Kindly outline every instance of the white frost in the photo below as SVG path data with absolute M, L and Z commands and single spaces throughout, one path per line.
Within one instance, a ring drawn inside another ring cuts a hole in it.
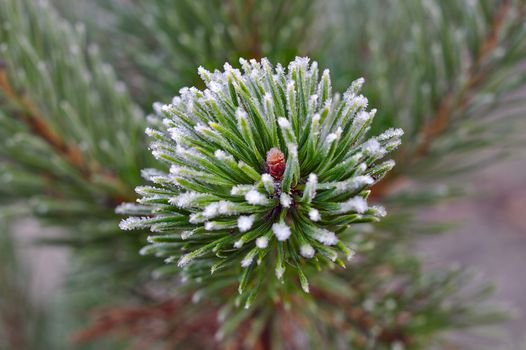
M 170 204 L 172 204 L 182 208 L 187 208 L 192 206 L 195 205 L 196 201 L 200 196 L 200 194 L 194 191 L 192 191 L 188 192 L 182 193 L 177 196 L 174 197 L 169 200 Z
M 321 216 L 318 210 L 314 208 L 312 208 L 309 212 L 308 214 L 310 219 L 315 222 L 320 220 L 321 218 Z
M 263 249 L 267 247 L 269 242 L 268 238 L 265 236 L 263 236 L 256 239 L 256 246 L 261 249 Z
M 341 136 L 342 132 L 342 128 L 341 127 L 337 127 L 339 128 L 335 131 L 337 132 L 331 133 L 329 134 L 326 139 L 327 143 L 330 144 L 335 141 L 339 139 Z
M 272 230 L 276 236 L 279 241 L 283 241 L 287 240 L 290 236 L 291 235 L 291 231 L 289 227 L 285 223 L 281 222 L 282 223 L 277 223 L 273 224 L 272 229 Z
M 251 216 L 240 216 L 238 219 L 238 227 L 240 231 L 241 232 L 245 232 L 249 230 L 252 226 L 255 220 L 255 216 L 253 215 L 249 215 Z
M 278 122 L 279 126 L 283 128 L 287 128 L 290 127 L 290 123 L 286 118 L 280 117 L 278 120 Z
M 254 205 L 263 205 L 267 203 L 268 201 L 267 197 L 256 190 L 254 189 L 251 190 L 245 194 L 245 198 L 248 203 Z
M 202 213 L 194 213 L 189 216 L 189 222 L 194 224 L 199 223 L 204 221 Z
M 357 176 L 352 179 L 353 184 L 357 187 L 363 186 L 366 185 L 370 185 L 374 183 L 374 179 L 371 176 L 367 175 L 360 175 L 362 176 Z
M 193 258 L 194 257 L 190 254 L 185 254 L 179 259 L 178 264 L 177 262 L 178 267 L 182 267 L 187 265 Z
M 230 216 L 231 215 L 235 215 L 237 212 L 234 207 L 234 203 L 233 203 L 229 201 L 223 200 L 219 202 L 218 209 L 218 213 L 224 215 Z
M 263 173 L 265 174 L 262 174 L 261 178 L 264 183 L 269 182 L 269 183 L 273 183 L 273 179 L 271 175 L 267 173 Z
M 269 194 L 273 194 L 275 189 L 274 188 L 274 181 L 271 175 L 266 173 L 264 174 L 262 174 L 261 179 L 266 190 Z
M 253 185 L 234 185 L 231 190 L 231 194 L 235 196 L 240 195 L 244 195 L 255 187 L 251 186 Z
M 210 218 L 218 215 L 219 211 L 219 203 L 217 202 L 213 202 L 215 203 L 211 203 L 204 208 L 203 215 L 208 218 Z
M 242 261 L 241 263 L 242 267 L 247 267 L 251 265 L 253 261 L 254 255 L 249 253 L 245 257 Z
M 292 203 L 292 200 L 291 196 L 285 193 L 282 193 L 280 196 L 280 202 L 283 207 L 288 208 L 289 208 Z
M 221 84 L 214 81 L 211 81 L 209 84 L 210 89 L 215 93 L 217 93 L 221 92 L 222 88 L 222 86 Z
M 216 228 L 216 224 L 213 222 L 206 222 L 204 228 L 205 226 L 205 230 L 210 231 L 215 230 Z
M 318 178 L 316 174 L 314 173 L 310 173 L 308 179 L 308 183 L 315 186 L 318 182 Z
M 378 140 L 382 141 L 387 140 L 393 138 L 398 138 L 402 136 L 403 136 L 404 133 L 402 129 L 398 128 L 390 128 L 377 137 Z
M 277 280 L 281 280 L 285 271 L 285 268 L 282 266 L 277 266 L 279 267 L 276 267 L 275 271 L 276 277 L 279 279 Z
M 375 211 L 375 215 L 382 217 L 386 216 L 386 211 L 384 207 L 379 205 L 375 205 L 371 207 Z
M 356 106 L 364 108 L 367 107 L 368 103 L 368 99 L 364 96 L 363 95 L 359 95 L 355 97 L 354 96 L 353 102 Z
M 384 155 L 386 151 L 380 144 L 377 140 L 373 138 L 367 141 L 362 145 L 362 149 L 365 154 L 368 155 L 376 157 L 380 157 Z
M 322 243 L 326 245 L 334 245 L 338 243 L 338 240 L 334 232 L 324 229 L 320 229 L 316 231 L 316 234 L 315 239 Z
M 305 244 L 300 247 L 300 254 L 304 257 L 309 259 L 313 257 L 315 253 L 315 252 L 314 248 L 310 245 L 309 244 Z
M 235 113 L 236 113 L 236 118 L 237 116 L 238 120 L 244 119 L 244 120 L 248 121 L 248 115 L 242 108 L 238 108 Z
M 199 133 L 203 133 L 207 131 L 211 131 L 212 130 L 208 127 L 202 124 L 198 124 L 194 126 L 194 129 Z
M 119 228 L 122 230 L 132 230 L 138 227 L 140 222 L 142 221 L 142 219 L 138 217 L 128 217 L 130 218 L 123 219 L 119 224 Z
M 340 210 L 338 210 L 338 213 L 344 213 L 350 211 L 354 211 L 358 213 L 362 214 L 369 208 L 365 199 L 359 196 L 356 196 L 352 198 L 345 202 L 341 203 L 340 208 Z
M 315 199 L 318 182 L 318 178 L 316 174 L 315 173 L 311 173 L 308 178 L 308 180 L 306 184 L 305 189 L 307 200 L 310 203 L 314 197 Z
M 222 161 L 227 160 L 233 159 L 233 157 L 224 151 L 219 149 L 215 151 L 214 154 L 217 159 Z

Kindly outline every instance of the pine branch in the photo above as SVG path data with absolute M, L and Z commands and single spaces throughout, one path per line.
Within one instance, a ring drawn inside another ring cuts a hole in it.
M 24 111 L 17 114 L 31 127 L 35 134 L 41 137 L 49 143 L 58 153 L 63 154 L 70 163 L 80 169 L 85 174 L 84 163 L 80 150 L 76 147 L 66 144 L 47 124 L 45 120 L 30 100 L 25 96 L 20 96 L 15 93 L 8 79 L 4 65 L 0 69 L 0 87 L 3 91 L 5 95 L 18 104 L 18 106 Z
M 149 129 L 148 133 L 154 140 L 151 147 L 156 158 L 170 164 L 170 173 L 155 172 L 151 177 L 154 186 L 141 186 L 136 189 L 143 196 L 138 207 L 128 203 L 119 210 L 135 215 L 121 222 L 121 229 L 149 228 L 159 234 L 150 236 L 150 244 L 142 249 L 141 253 L 162 256 L 168 264 L 178 262 L 176 267 L 193 279 L 209 279 L 217 271 L 240 276 L 239 294 L 248 309 L 254 301 L 260 285 L 270 283 L 261 265 L 273 265 L 277 280 L 282 281 L 286 266 L 294 266 L 302 288 L 307 294 L 310 288 L 302 266 L 346 266 L 339 253 L 351 260 L 356 243 L 338 238 L 354 224 L 379 221 L 385 214 L 383 207 L 367 205 L 368 187 L 383 177 L 395 164 L 390 161 L 383 161 L 384 156 L 398 147 L 403 131 L 393 128 L 369 140 L 363 139 L 377 110 L 366 111 L 367 99 L 359 93 L 363 80 L 354 81 L 340 100 L 332 96 L 330 76 L 326 70 L 319 79 L 317 63 L 305 58 L 295 58 L 286 70 L 280 65 L 274 68 L 268 61 L 240 60 L 244 73 L 226 64 L 224 73 L 212 73 L 200 68 L 199 72 L 208 88 L 203 91 L 193 88 L 181 90 L 181 96 L 175 97 L 172 104 L 157 108 L 159 129 Z
M 401 148 L 399 158 L 404 164 L 399 170 L 389 174 L 372 188 L 372 198 L 376 199 L 381 198 L 388 194 L 394 188 L 398 187 L 405 181 L 403 173 L 428 154 L 431 145 L 433 141 L 447 131 L 453 114 L 462 115 L 470 105 L 471 99 L 474 94 L 483 83 L 489 72 L 483 63 L 498 47 L 499 43 L 499 36 L 501 32 L 504 19 L 511 9 L 511 1 L 506 0 L 501 2 L 493 18 L 490 28 L 482 41 L 479 51 L 468 70 L 467 77 L 463 86 L 457 89 L 451 87 L 438 104 L 437 110 L 433 116 L 427 119 L 420 132 L 421 136 L 420 140 L 414 151 Z M 519 13 L 516 17 L 519 22 L 522 17 Z
M 12 113 L 17 116 L 28 125 L 35 135 L 39 136 L 48 143 L 55 152 L 63 157 L 74 167 L 78 170 L 88 182 L 95 174 L 109 183 L 112 183 L 115 188 L 119 188 L 122 195 L 114 198 L 112 207 L 125 201 L 129 201 L 135 198 L 134 194 L 130 194 L 130 190 L 128 186 L 120 181 L 116 176 L 108 171 L 102 171 L 100 165 L 93 161 L 88 165 L 80 149 L 74 145 L 66 143 L 48 124 L 46 120 L 27 96 L 19 95 L 15 92 L 9 81 L 4 67 L 0 67 L 0 87 L 5 95 L 19 107 L 20 111 L 13 111 Z
M 487 316 L 468 302 L 481 300 L 474 294 L 463 300 L 449 299 L 466 280 L 454 273 L 439 277 L 421 272 L 419 260 L 397 249 L 408 237 L 412 221 L 401 213 L 386 218 L 373 230 L 366 224 L 386 215 L 380 206 L 370 206 L 369 186 L 383 177 L 395 164 L 381 159 L 399 144 L 400 131 L 393 130 L 367 141 L 365 137 L 375 111 L 366 112 L 367 99 L 357 93 L 363 82 L 357 79 L 341 99 L 333 95 L 328 72 L 319 79 L 317 67 L 299 58 L 287 68 L 270 66 L 268 62 L 240 61 L 245 73 L 226 65 L 225 72 L 198 70 L 208 89 L 183 89 L 170 106 L 156 104 L 149 131 L 155 156 L 169 165 L 171 171 L 147 169 L 142 175 L 154 185 L 138 187 L 139 204 L 124 204 L 117 211 L 133 216 L 120 226 L 153 230 L 141 254 L 165 258 L 167 263 L 154 271 L 160 277 L 178 274 L 187 282 L 169 281 L 181 298 L 156 304 L 111 309 L 96 317 L 94 326 L 79 334 L 80 341 L 124 330 L 142 348 L 158 343 L 191 348 L 210 347 L 213 332 L 224 346 L 268 349 L 276 345 L 295 346 L 298 334 L 314 348 L 333 348 L 342 343 L 353 347 L 392 348 L 402 343 L 415 348 L 429 346 L 428 335 L 452 327 L 480 324 L 500 318 L 496 315 Z M 115 179 L 131 189 L 140 165 L 132 160 L 147 151 L 136 139 L 143 126 L 135 117 L 133 103 L 116 93 L 123 90 L 97 59 L 85 64 L 76 44 L 81 35 L 68 26 L 55 26 L 56 18 L 27 4 L 30 21 L 16 21 L 24 12 L 15 0 L 7 0 L 0 8 L 19 11 L 1 11 L 0 17 L 17 25 L 16 34 L 0 27 L 0 38 L 9 38 L 10 69 L 0 83 L 5 95 L 20 108 L 7 123 L 0 113 L 1 136 L 17 132 L 26 138 L 8 154 L 26 174 L 43 168 L 61 175 L 64 181 L 55 181 L 53 191 L 64 196 L 47 202 L 42 215 L 89 234 L 79 238 L 58 240 L 54 243 L 73 243 L 99 259 L 94 274 L 116 278 L 122 271 L 114 259 L 132 255 L 125 269 L 137 275 L 150 269 L 149 261 L 134 254 L 141 242 L 137 235 L 116 238 L 114 213 L 108 212 L 105 200 L 114 196 L 114 191 L 97 185 Z M 194 61 L 219 68 L 226 54 L 290 57 L 289 42 L 317 41 L 305 35 L 312 6 L 301 12 L 302 2 L 279 1 L 285 9 L 268 21 L 275 8 L 264 2 L 220 2 L 220 11 L 209 11 L 209 3 L 158 1 L 149 3 L 125 3 L 135 18 L 121 17 L 123 31 L 111 40 L 128 43 L 119 54 L 134 63 L 130 81 L 149 81 L 140 86 L 160 99 L 194 77 Z M 483 88 L 493 67 L 484 63 L 497 49 L 503 19 L 495 20 L 468 72 L 468 78 L 457 88 L 458 65 L 440 79 L 448 80 L 448 89 L 438 88 L 437 100 L 430 99 L 430 109 L 405 121 L 409 129 L 422 137 L 413 153 L 406 147 L 399 176 L 385 182 L 390 186 L 412 169 L 417 160 L 430 159 L 432 145 L 450 130 L 456 113 L 465 113 L 474 103 L 473 95 Z M 353 60 L 353 67 L 332 72 L 347 82 L 344 72 L 373 73 L 368 95 L 387 97 L 393 102 L 375 101 L 388 111 L 373 128 L 387 128 L 404 106 L 413 111 L 427 110 L 418 91 L 424 62 L 401 79 L 396 69 L 383 70 L 389 50 L 378 50 L 378 42 L 407 44 L 407 40 L 396 41 L 396 33 L 371 21 L 366 30 L 371 31 L 370 60 Z M 38 44 L 49 39 L 60 57 L 77 57 L 67 75 L 74 85 L 63 85 L 60 78 L 47 86 L 39 75 L 15 74 L 18 61 L 31 73 L 37 65 L 44 73 L 63 72 L 68 62 L 42 62 L 48 55 Z M 82 181 L 67 187 L 74 174 L 62 168 L 17 156 L 44 148 L 33 136 L 50 148 L 49 157 L 58 156 L 83 175 Z M 403 29 L 409 28 L 403 3 L 419 12 L 420 2 L 395 2 Z M 415 77 L 416 97 L 397 102 L 399 91 L 405 96 L 410 79 Z M 354 25 L 369 17 L 358 11 L 342 13 Z M 345 40 L 355 45 L 362 32 L 341 30 Z M 59 107 L 63 99 L 72 105 L 67 114 L 77 125 L 70 126 Z M 27 196 L 23 183 L 13 171 L 18 199 Z M 261 30 L 256 20 L 262 11 L 271 30 Z M 345 271 L 335 265 L 344 265 L 343 257 L 352 258 L 353 269 Z M 465 9 L 453 2 L 446 4 L 463 15 Z M 68 94 L 71 87 L 83 87 L 82 93 Z M 400 280 L 410 288 L 391 289 Z M 223 24 L 234 24 L 235 29 L 218 30 Z M 442 308 L 444 300 L 451 300 L 452 308 Z M 348 66 L 345 56 L 332 55 Z M 429 324 L 418 324 L 417 319 L 429 319 Z M 25 23 L 37 23 L 37 29 L 26 27 Z M 90 151 L 80 151 L 81 140 Z M 90 130 L 91 120 L 101 124 Z M 458 43 L 440 48 L 459 48 Z M 426 13 L 412 14 L 422 20 Z M 221 314 L 219 325 L 212 321 Z M 32 130 L 29 134 L 18 122 Z M 369 1 L 360 5 L 373 8 Z M 45 95 L 44 90 L 61 96 Z
M 433 139 L 445 131 L 452 114 L 455 113 L 462 114 L 469 104 L 473 91 L 477 89 L 484 79 L 485 73 L 482 63 L 497 47 L 498 43 L 498 39 L 504 19 L 511 7 L 511 0 L 505 0 L 500 3 L 492 22 L 491 27 L 483 40 L 478 53 L 470 67 L 466 81 L 463 87 L 456 91 L 452 89 L 445 95 L 439 105 L 436 113 L 424 126 L 422 132 L 422 140 L 416 149 L 414 158 L 419 158 L 425 156 Z
M 139 115 L 139 110 L 128 98 L 125 87 L 116 80 L 110 67 L 101 62 L 95 46 L 86 47 L 83 37 L 83 27 L 79 24 L 74 30 L 54 13 L 52 8 L 44 3 L 34 4 L 23 1 L 18 3 L 7 2 L 2 4 L 2 13 L 0 17 L 5 23 L 0 31 L 1 48 L 4 63 L 0 69 L 0 93 L 5 97 L 3 109 L 12 118 L 0 120 L 6 129 L 5 139 L 0 142 L 0 151 L 19 171 L 27 171 L 29 176 L 47 178 L 69 178 L 72 185 L 63 190 L 70 199 L 72 187 L 78 193 L 72 197 L 85 196 L 86 188 L 93 187 L 92 194 L 104 192 L 106 205 L 113 207 L 117 204 L 134 199 L 133 187 L 139 177 L 137 166 L 147 154 L 134 146 L 140 143 L 144 120 Z M 32 155 L 14 156 L 15 153 L 28 153 L 33 146 L 36 154 L 42 152 L 43 146 L 33 144 L 42 141 L 51 161 L 46 165 Z M 12 147 L 10 141 L 17 138 L 27 138 L 23 147 L 5 152 Z M 67 184 L 56 181 L 51 192 L 56 194 L 60 193 L 59 187 Z M 41 44 L 45 42 L 54 45 L 51 52 Z M 17 18 L 23 14 L 35 20 L 27 21 Z M 14 130 L 10 134 L 8 128 Z

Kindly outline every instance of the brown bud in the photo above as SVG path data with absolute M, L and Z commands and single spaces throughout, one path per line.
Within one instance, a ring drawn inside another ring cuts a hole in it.
M 285 170 L 286 164 L 285 157 L 284 153 L 277 148 L 271 148 L 267 154 L 266 163 L 268 171 L 273 178 L 277 180 L 281 180 L 283 176 Z

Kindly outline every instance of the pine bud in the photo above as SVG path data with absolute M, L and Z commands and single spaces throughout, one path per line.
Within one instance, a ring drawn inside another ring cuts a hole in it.
M 279 181 L 283 178 L 283 175 L 286 167 L 285 156 L 278 148 L 272 148 L 267 154 L 266 161 L 266 165 L 268 169 L 269 174 L 275 179 Z

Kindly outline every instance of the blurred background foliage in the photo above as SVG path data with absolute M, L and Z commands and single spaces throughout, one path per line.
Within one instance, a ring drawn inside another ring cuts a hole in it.
M 0 7 L 0 219 L 2 223 L 1 252 L 0 347 L 8 349 L 113 348 L 213 348 L 215 335 L 223 348 L 327 348 L 388 349 L 445 347 L 447 331 L 501 321 L 503 314 L 483 302 L 489 287 L 471 283 L 463 270 L 424 272 L 411 243 L 418 235 L 445 232 L 452 223 L 421 221 L 416 216 L 419 210 L 470 192 L 462 175 L 493 162 L 523 146 L 526 72 L 524 62 L 526 51 L 525 0 L 398 0 L 260 1 L 256 0 L 152 1 L 127 0 L 65 1 L 1 0 Z M 114 208 L 121 202 L 135 199 L 134 187 L 141 183 L 140 170 L 153 165 L 143 134 L 153 101 L 169 102 L 182 86 L 201 86 L 196 68 L 219 69 L 228 61 L 237 66 L 238 57 L 255 58 L 268 57 L 271 62 L 286 63 L 297 55 L 308 55 L 330 69 L 336 90 L 342 91 L 351 81 L 361 76 L 366 78 L 364 94 L 379 111 L 371 132 L 399 126 L 407 132 L 393 173 L 373 190 L 373 198 L 387 206 L 389 215 L 381 224 L 359 228 L 375 245 L 349 269 L 318 276 L 310 296 L 292 294 L 283 302 L 270 301 L 257 309 L 240 310 L 225 302 L 217 286 L 189 285 L 151 274 L 155 260 L 138 254 L 147 233 L 120 233 Z M 16 251 L 11 222 L 26 216 L 38 217 L 40 225 L 61 228 L 54 236 L 37 237 L 36 243 L 68 246 L 72 252 L 65 289 L 48 308 L 35 304 L 28 293 L 28 273 Z M 194 304 L 190 302 L 197 289 L 204 301 Z M 87 310 L 96 310 L 90 321 Z

